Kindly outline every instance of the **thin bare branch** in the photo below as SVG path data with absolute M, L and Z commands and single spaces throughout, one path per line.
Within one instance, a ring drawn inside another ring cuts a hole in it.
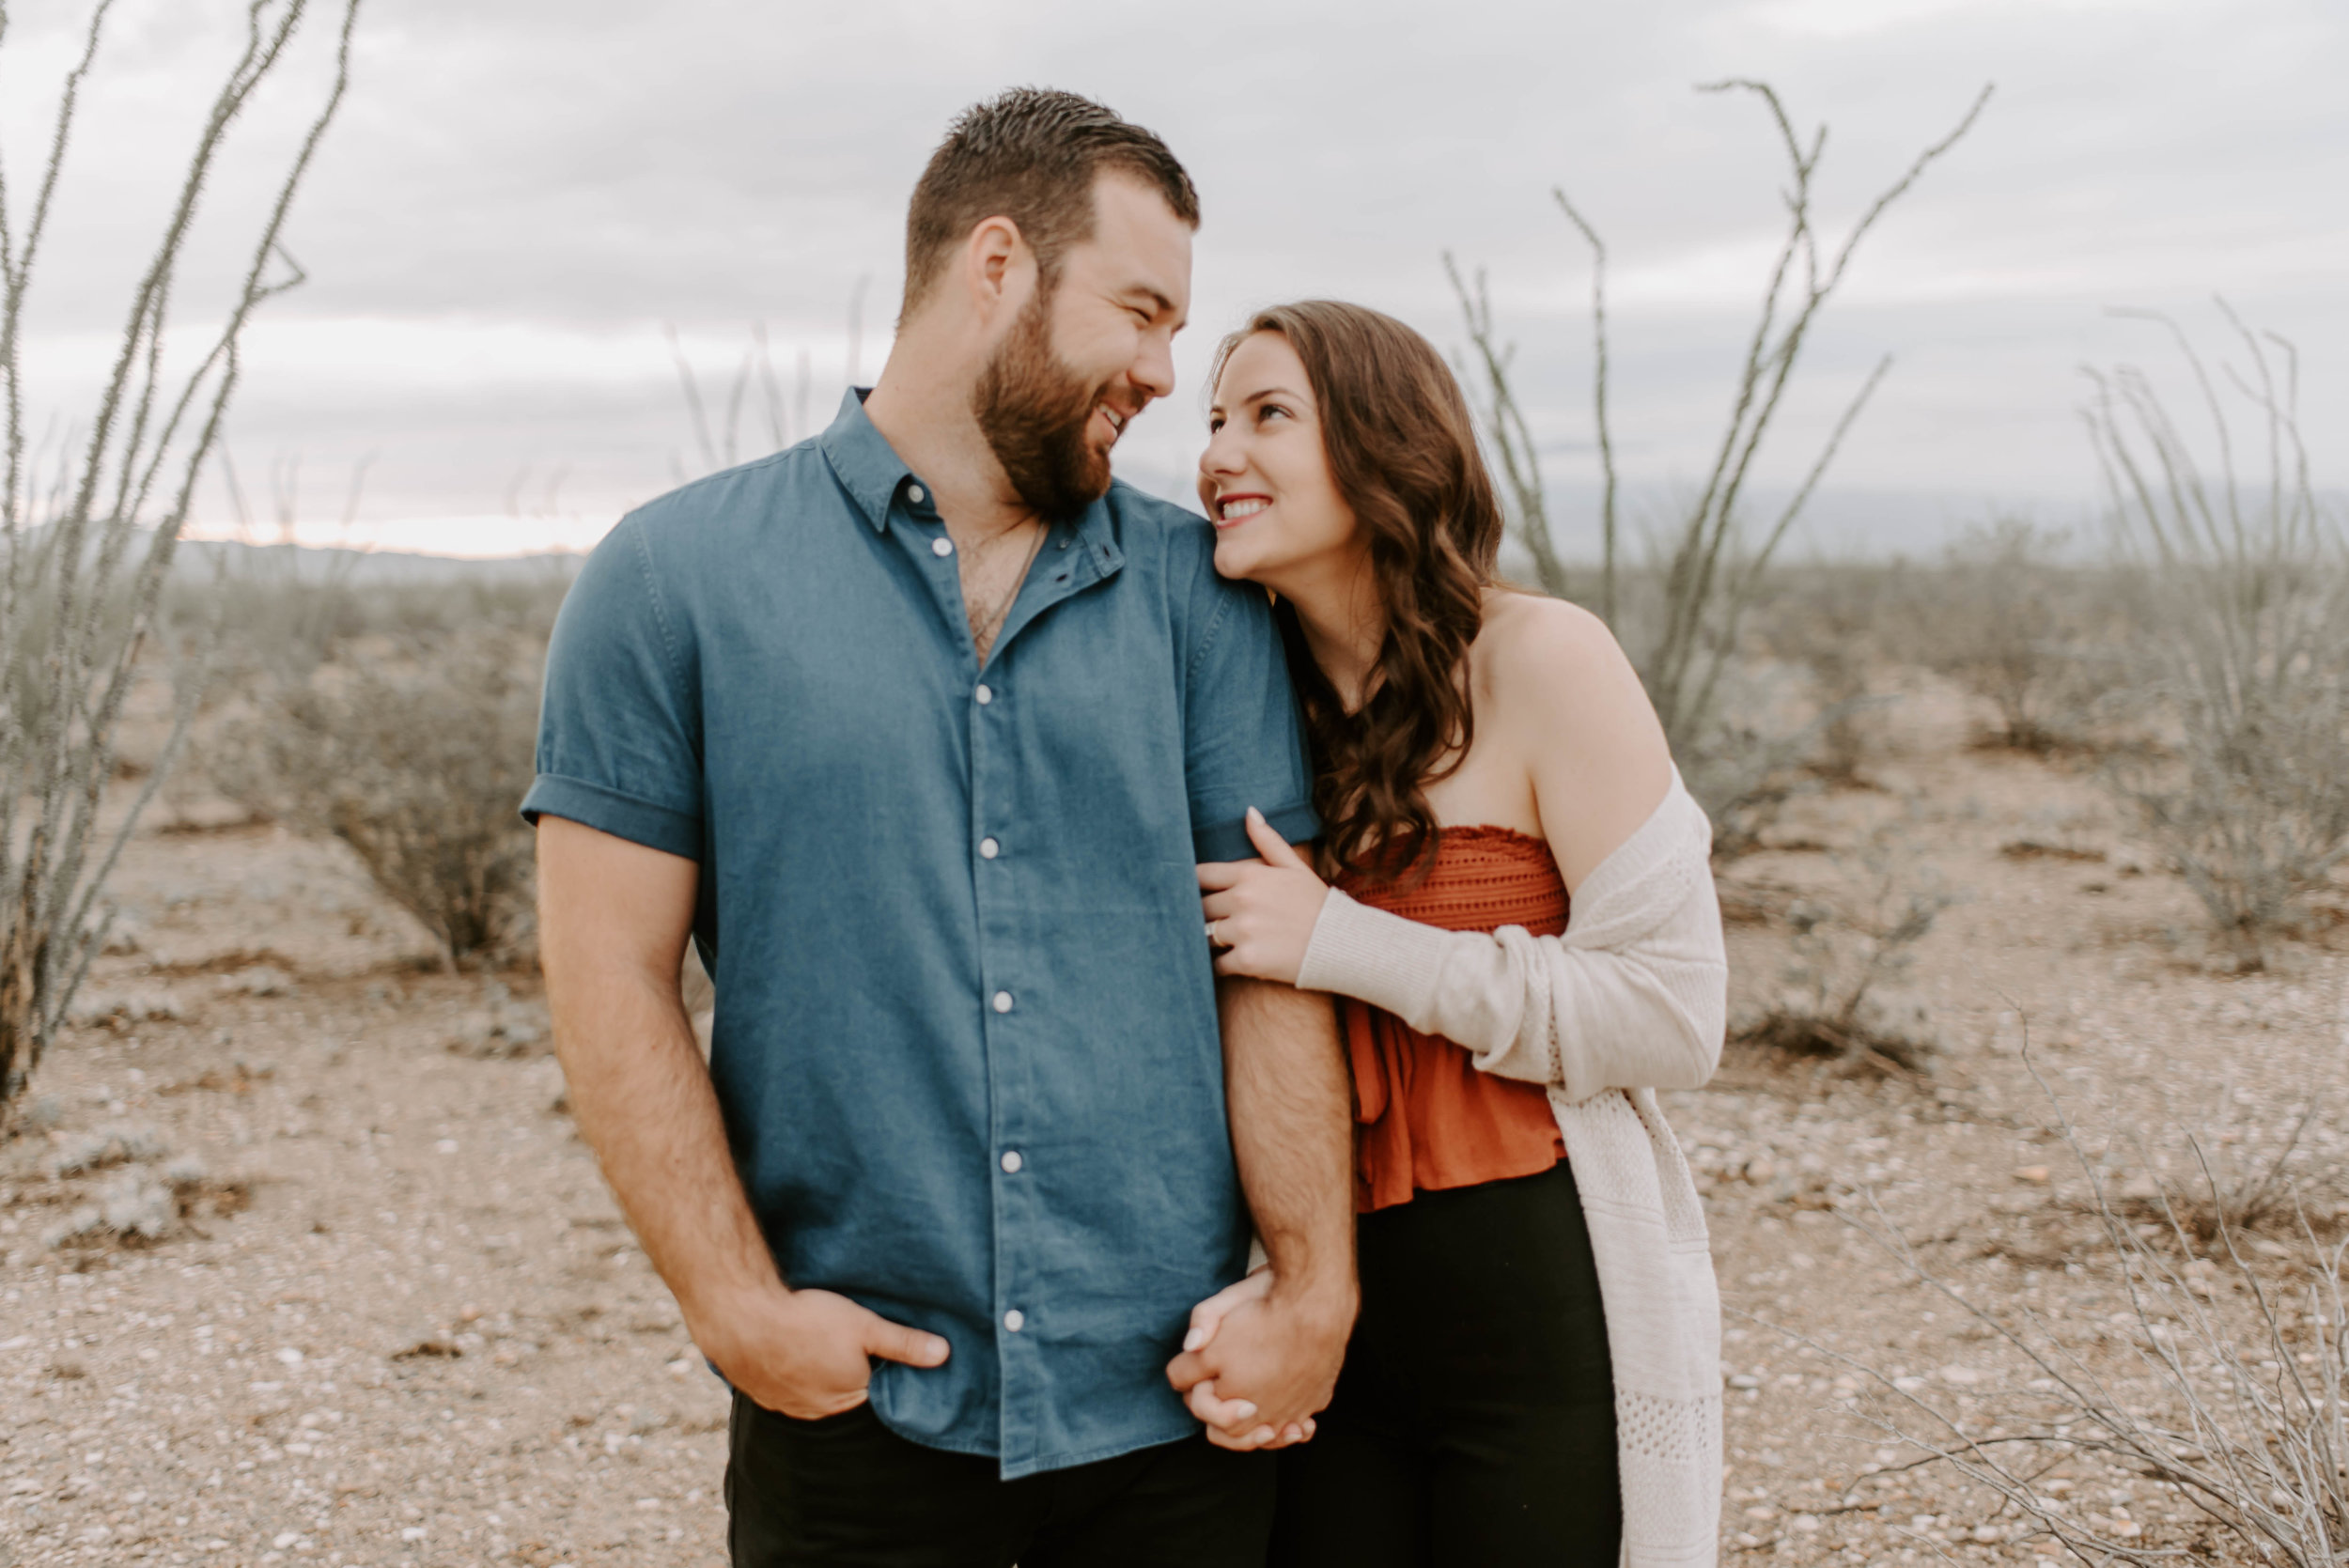
M 281 241 L 292 201 L 348 89 L 358 0 L 343 0 L 333 86 L 315 114 L 255 242 L 242 285 L 209 349 L 176 388 L 166 384 L 164 344 L 168 309 L 201 195 L 222 154 L 227 132 L 263 80 L 280 66 L 309 8 L 309 0 L 247 0 L 242 47 L 225 75 L 191 149 L 181 186 L 131 300 L 112 372 L 102 383 L 78 459 L 59 474 L 60 491 L 30 533 L 21 424 L 23 390 L 13 350 L 24 296 L 82 80 L 90 66 L 108 0 L 101 0 L 82 61 L 69 76 L 35 220 L 20 243 L 7 227 L 0 198 L 0 270 L 9 431 L 5 495 L 8 586 L 0 602 L 0 638 L 18 674 L 0 737 L 0 843 L 22 853 L 0 852 L 0 1114 L 20 1094 L 102 943 L 111 918 L 102 894 L 121 850 L 178 752 L 203 682 L 203 660 L 182 671 L 172 731 L 126 815 L 100 830 L 101 804 L 115 769 L 117 730 L 146 651 L 155 644 L 162 589 L 200 475 L 219 444 L 226 410 L 240 380 L 239 340 L 256 307 L 303 280 Z M 243 500 L 224 453 L 224 469 L 240 513 Z
M 1593 403 L 1596 442 L 1601 465 L 1603 489 L 1601 508 L 1602 561 L 1599 614 L 1611 627 L 1617 624 L 1618 521 L 1617 517 L 1618 479 L 1608 413 L 1608 396 L 1610 376 L 1605 289 L 1607 262 L 1606 246 L 1595 229 L 1572 204 L 1561 186 L 1551 193 L 1559 207 L 1582 235 L 1593 252 L 1592 315 L 1594 348 Z

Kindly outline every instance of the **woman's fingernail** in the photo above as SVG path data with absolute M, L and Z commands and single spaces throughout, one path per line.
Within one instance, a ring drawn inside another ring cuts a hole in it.
M 1265 819 L 1257 808 L 1252 806 L 1247 809 L 1246 815 L 1251 824 L 1261 825 Z
M 1241 1401 L 1236 1403 L 1233 1407 L 1234 1420 L 1243 1421 L 1252 1419 L 1257 1414 L 1257 1407 L 1251 1402 Z
M 1186 1353 L 1197 1351 L 1206 1341 L 1206 1333 L 1203 1328 L 1193 1327 L 1186 1335 L 1181 1347 Z

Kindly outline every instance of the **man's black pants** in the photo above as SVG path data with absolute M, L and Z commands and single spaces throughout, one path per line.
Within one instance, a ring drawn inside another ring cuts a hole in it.
M 798 1421 L 769 1411 L 736 1394 L 725 1487 L 733 1568 L 1262 1568 L 1272 1514 L 1276 1468 L 1271 1454 L 1232 1454 L 1198 1436 L 1065 1469 L 1003 1482 L 995 1459 L 928 1449 L 889 1431 L 866 1405 L 821 1421 Z

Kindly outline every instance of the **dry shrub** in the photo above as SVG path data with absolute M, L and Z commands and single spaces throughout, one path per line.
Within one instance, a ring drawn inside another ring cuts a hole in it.
M 1723 670 L 1723 715 L 1697 740 L 1675 750 L 1674 756 L 1689 792 L 1704 809 L 1713 825 L 1713 858 L 1719 864 L 1760 849 L 1790 800 L 1818 788 L 1807 764 L 1816 751 L 1818 723 L 1811 706 L 1806 680 L 1800 669 L 1776 660 L 1757 658 L 1737 660 Z
M 1797 1056 L 1829 1060 L 1846 1067 L 1905 1073 L 1923 1070 L 1936 1048 L 1930 1021 L 1914 1000 L 1889 998 L 1884 988 L 1901 978 L 1913 964 L 1916 947 L 1931 932 L 1940 914 L 1957 900 L 1937 876 L 1887 829 L 1872 835 L 1855 854 L 1832 857 L 1847 874 L 1848 892 L 1835 897 L 1809 896 L 1796 899 L 1784 917 L 1793 933 L 1784 987 L 1775 1003 L 1736 1032 L 1739 1042 Z
M 1861 784 L 1865 765 L 1878 753 L 1881 720 L 1895 697 L 1881 688 L 1895 661 L 1892 653 L 1908 594 L 1909 570 L 1898 563 L 1814 563 L 1780 573 L 1775 594 L 1757 606 L 1758 642 L 1770 654 L 1805 670 L 1815 707 L 1806 764 L 1810 773 L 1832 786 Z
M 365 598 L 349 581 L 360 553 L 343 552 L 314 566 L 291 546 L 233 553 L 216 547 L 211 560 L 194 563 L 169 585 L 163 611 L 176 628 L 210 632 L 210 695 L 301 683 L 330 660 L 338 644 L 366 631 Z
M 70 1207 L 42 1232 L 42 1245 L 52 1250 L 87 1250 L 150 1246 L 175 1236 L 195 1219 L 236 1213 L 249 1202 L 249 1185 L 241 1181 L 214 1179 L 199 1158 L 185 1155 L 162 1163 L 165 1149 L 151 1128 L 131 1128 L 70 1139 L 64 1151 L 50 1161 L 50 1175 L 60 1183 L 104 1172 L 93 1185 L 65 1188 L 59 1195 Z
M 428 658 L 393 667 L 331 665 L 306 682 L 263 702 L 259 714 L 225 733 L 213 755 L 213 775 L 224 794 L 255 811 L 340 839 L 352 849 L 381 890 L 431 930 L 451 968 L 508 955 L 528 936 L 532 837 L 515 813 L 532 775 L 539 645 L 534 639 L 486 629 L 452 639 Z
M 529 563 L 449 564 L 403 575 L 357 551 L 298 551 L 286 546 L 237 551 L 214 545 L 215 556 L 180 574 L 165 596 L 164 613 L 176 629 L 217 628 L 210 640 L 211 695 L 248 693 L 300 686 L 327 664 L 353 661 L 357 650 L 390 644 L 404 657 L 428 660 L 437 646 L 487 629 L 545 640 L 580 558 L 555 555 Z
M 2295 1216 L 2290 1169 L 2321 1103 L 2312 1097 L 2279 1142 L 2263 1146 L 2255 1142 L 2240 1155 L 2230 1152 L 2242 1146 L 2238 1141 L 2194 1136 L 2187 1141 L 2201 1167 L 2200 1187 L 2174 1192 L 2156 1181 L 2147 1182 L 2143 1191 L 2120 1190 L 2107 1196 L 2117 1212 L 2140 1226 L 2154 1224 L 2175 1229 L 2205 1245 L 2233 1233 L 2242 1234 Z
M 2146 374 L 2130 366 L 2093 375 L 2097 396 L 2087 416 L 2105 470 L 2143 628 L 2136 660 L 2148 677 L 2142 698 L 2170 753 L 2122 755 L 2107 771 L 2107 784 L 2133 811 L 2147 840 L 2180 871 L 2238 970 L 2263 968 L 2272 939 L 2306 923 L 2310 900 L 2349 853 L 2349 566 L 2337 522 L 2319 508 L 2296 420 L 2297 359 L 2288 343 L 2252 333 L 2229 312 L 2244 359 L 2220 366 L 2238 415 L 2247 407 L 2258 432 L 2256 474 L 2240 474 L 2234 424 L 2205 363 L 2176 326 L 2165 321 L 2200 392 L 2217 470 L 2207 471 Z
M 1882 1216 L 1860 1225 L 2008 1358 L 2018 1376 L 1959 1398 L 1827 1351 L 1874 1384 L 1867 1417 L 1999 1498 L 2020 1522 L 2002 1533 L 2062 1547 L 2088 1562 L 2140 1565 L 2224 1560 L 2335 1568 L 2349 1552 L 2349 1314 L 2341 1285 L 2349 1244 L 2325 1246 L 2303 1218 L 2296 1249 L 2249 1237 L 2229 1218 L 2238 1197 L 2198 1141 L 2188 1141 L 2200 1175 L 2185 1191 L 2155 1183 L 2148 1199 L 2117 1195 L 2045 1079 L 2039 1080 L 2087 1186 L 2097 1247 L 2075 1248 L 2070 1273 L 2099 1265 L 2122 1288 L 2127 1310 L 2084 1321 L 1999 1304 L 1940 1280 Z M 2083 1457 L 2167 1486 L 2194 1514 L 2186 1526 L 2107 1518 L 2066 1502 L 2040 1482 L 2049 1468 Z M 2252 1161 L 2259 1171 L 2280 1171 L 2289 1149 Z
M 2091 747 L 2097 738 L 2101 694 L 2108 689 L 2123 653 L 2124 623 L 2109 590 L 2111 573 L 2062 560 L 2063 538 L 2023 520 L 2004 516 L 1968 531 L 1949 548 L 1937 570 L 1921 582 L 1904 617 L 1905 635 L 1895 651 L 1953 680 L 1992 706 L 1999 719 L 1991 739 L 2000 746 L 2033 753 Z
M 1812 750 L 1812 731 L 1808 725 L 1779 733 L 1746 722 L 1725 722 L 1717 725 L 1703 743 L 1677 758 L 1687 787 L 1713 822 L 1713 861 L 1722 864 L 1765 847 L 1765 835 L 1778 823 L 1788 802 L 1812 787 L 1804 764 Z

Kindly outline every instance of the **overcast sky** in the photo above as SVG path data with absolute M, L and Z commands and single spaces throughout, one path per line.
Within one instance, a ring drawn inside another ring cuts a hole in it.
M 1787 476 L 1879 354 L 1897 362 L 1839 461 L 1815 542 L 1906 545 L 2007 505 L 2073 523 L 2095 487 L 2078 416 L 2083 364 L 2175 364 L 2156 330 L 2106 315 L 2115 304 L 2168 309 L 2220 352 L 2214 291 L 2302 349 L 2302 410 L 2322 482 L 2341 484 L 2349 411 L 2349 8 L 2333 0 L 1661 0 L 1633 7 L 1536 0 L 1314 0 L 1147 8 L 1047 0 L 866 0 L 820 8 L 732 0 L 366 0 L 350 98 L 293 213 L 288 242 L 311 279 L 255 325 L 230 442 L 257 530 L 274 537 L 273 474 L 307 540 L 478 554 L 592 543 L 622 510 L 704 469 L 663 331 L 673 323 L 717 419 L 755 323 L 765 325 L 791 436 L 828 419 L 850 368 L 852 302 L 861 299 L 863 379 L 879 369 L 898 297 L 903 200 L 948 118 L 967 101 L 1020 82 L 1084 91 L 1161 133 L 1194 173 L 1205 206 L 1179 388 L 1120 443 L 1120 471 L 1161 493 L 1184 481 L 1202 442 L 1198 380 L 1213 339 L 1253 303 L 1327 293 L 1392 310 L 1450 349 L 1462 340 L 1441 256 L 1487 270 L 1572 541 L 1587 536 L 1588 255 L 1548 198 L 1563 183 L 1610 244 L 1616 438 L 1626 470 L 1653 499 L 1702 478 L 1781 224 L 1784 161 L 1758 102 L 1690 90 L 1728 74 L 1769 79 L 1801 125 L 1829 124 L 1819 210 L 1830 238 L 1995 81 L 1983 118 L 1862 246 L 1812 347 L 1770 473 Z M 182 149 L 243 8 L 233 0 L 119 0 L 74 140 L 25 349 L 39 440 L 51 417 L 84 420 L 137 262 L 152 245 Z M 327 68 L 325 14 L 241 133 L 215 190 L 182 311 L 198 321 Z M 83 0 L 18 0 L 0 58 L 0 154 L 20 212 Z M 763 397 L 752 396 L 737 455 L 772 444 Z M 196 529 L 226 534 L 234 522 L 215 483 Z M 366 461 L 356 522 L 341 536 L 347 490 Z

